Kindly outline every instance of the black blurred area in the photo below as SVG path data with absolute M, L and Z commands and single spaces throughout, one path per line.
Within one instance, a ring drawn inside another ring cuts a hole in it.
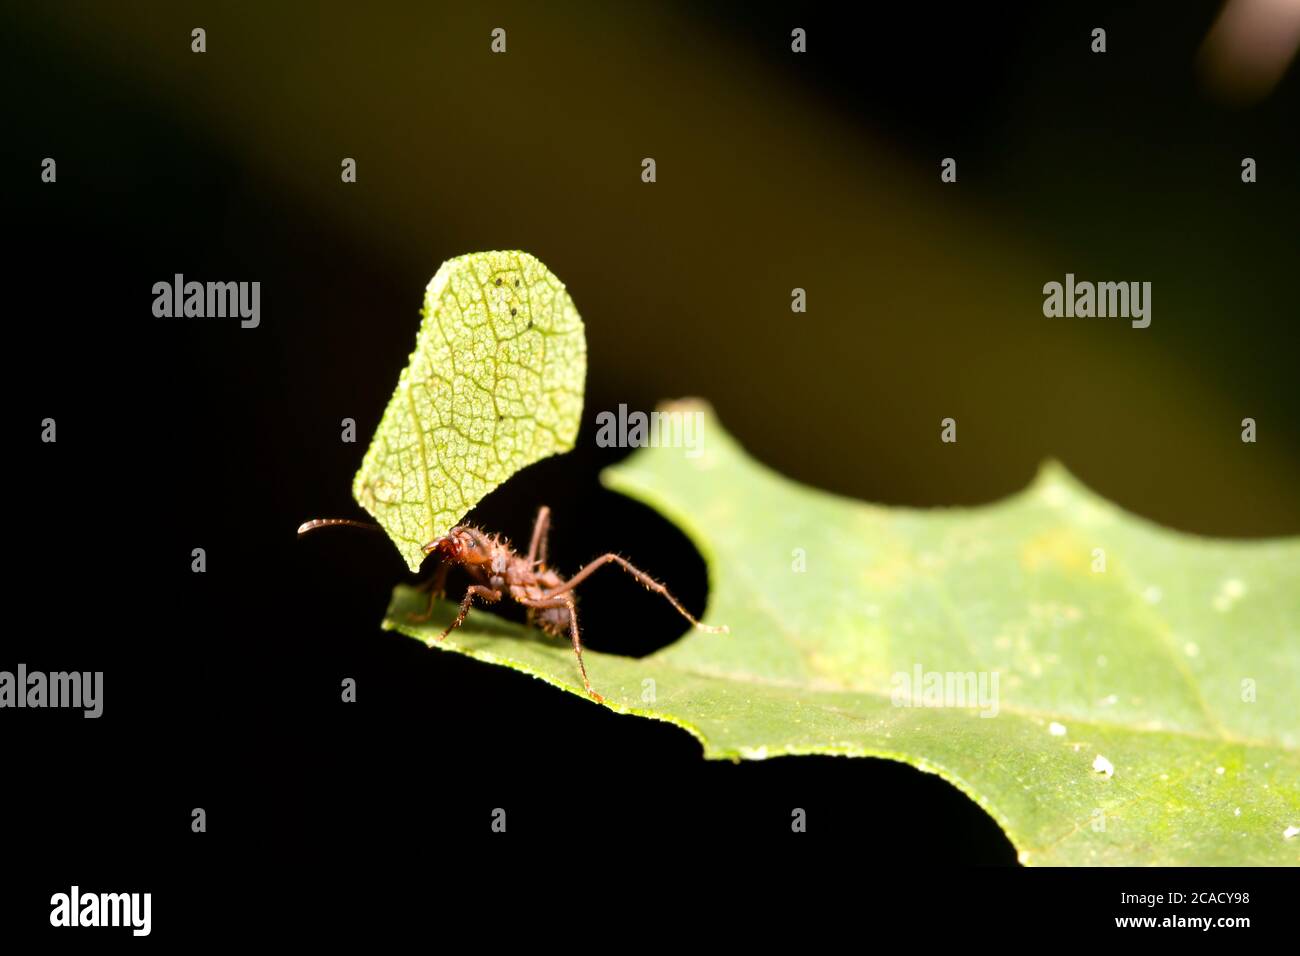
M 1021 8 L 873 6 L 863 15 L 771 5 L 392 7 L 371 14 L 340 5 L 310 16 L 256 7 L 76 4 L 4 9 L 10 106 L 4 149 L 11 238 L 6 402 L 19 453 L 11 469 L 11 607 L 29 612 L 5 640 L 4 661 L 106 672 L 106 717 L 6 713 L 3 736 L 24 774 L 10 791 L 28 836 L 90 859 L 129 848 L 143 873 L 169 860 L 364 846 L 419 858 L 446 844 L 487 840 L 490 808 L 507 807 L 511 831 L 615 869 L 668 839 L 706 854 L 788 837 L 791 806 L 809 809 L 810 835 L 915 864 L 1015 863 L 1015 852 L 990 818 L 943 781 L 886 761 L 801 758 L 738 765 L 704 763 L 697 743 L 678 729 L 601 710 L 507 670 L 428 650 L 377 627 L 404 566 L 383 537 L 344 532 L 295 541 L 297 523 L 313 516 L 356 516 L 349 483 L 414 339 L 423 287 L 443 259 L 471 250 L 520 247 L 535 253 L 567 283 L 588 325 L 590 380 L 579 448 L 518 475 L 475 510 L 476 521 L 523 540 L 539 503 L 554 509 L 553 561 L 567 569 L 614 549 L 661 576 L 697 612 L 706 600 L 703 562 L 678 530 L 650 510 L 599 488 L 597 473 L 621 454 L 593 447 L 595 412 L 695 393 L 711 399 L 726 426 L 762 460 L 796 479 L 873 501 L 928 505 L 983 502 L 1023 487 L 1042 458 L 1058 457 L 1097 490 L 1140 514 L 1186 530 L 1242 537 L 1300 531 L 1294 337 L 1298 143 L 1296 71 L 1255 107 L 1220 106 L 1198 86 L 1192 63 L 1216 5 L 1037 5 Z M 592 649 L 643 655 L 681 635 L 677 618 L 614 575 L 584 592 L 584 629 Z M 1065 274 L 1155 282 L 1153 326 L 1043 320 L 1041 285 Z M 174 275 L 261 281 L 263 326 L 153 319 L 150 286 Z M 488 30 L 509 27 L 509 54 L 488 55 Z M 1088 31 L 1106 25 L 1112 52 L 1088 54 Z M 959 419 L 959 445 L 939 445 L 939 418 Z M 790 26 L 809 29 L 809 54 L 789 54 Z M 959 158 L 959 184 L 939 185 L 941 157 Z M 207 841 L 188 832 L 193 806 L 208 809 Z M 1240 184 L 1241 156 L 1259 158 L 1260 183 Z M 36 422 L 57 418 L 59 443 L 39 445 Z M 209 53 L 189 53 L 191 26 L 207 25 Z M 359 183 L 339 184 L 340 157 L 358 158 Z M 1238 421 L 1257 417 L 1261 443 L 1242 445 Z M 39 160 L 58 157 L 58 185 L 39 183 Z M 789 313 L 791 287 L 809 289 L 808 315 Z M 341 678 L 357 678 L 360 703 L 339 704 Z M 339 420 L 357 418 L 359 444 L 339 442 Z M 207 548 L 208 573 L 190 573 L 190 548 Z M 659 183 L 638 181 L 645 155 L 658 159 Z

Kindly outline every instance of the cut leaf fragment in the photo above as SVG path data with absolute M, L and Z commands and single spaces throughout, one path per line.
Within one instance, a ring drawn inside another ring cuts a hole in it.
M 800 486 L 753 462 L 704 408 L 704 453 L 693 458 L 674 448 L 642 449 L 603 475 L 608 485 L 656 508 L 687 531 L 708 562 L 711 583 L 708 622 L 729 624 L 729 636 L 690 631 L 678 642 L 642 660 L 586 652 L 592 683 L 613 710 L 670 721 L 697 736 L 708 758 L 756 759 L 796 753 L 888 757 L 943 776 L 990 813 L 1017 848 L 1022 862 L 1042 864 L 1215 865 L 1300 863 L 1300 842 L 1288 835 L 1300 810 L 1300 540 L 1218 541 L 1172 532 L 1122 512 L 1050 464 L 1024 493 L 978 508 L 920 510 L 872 506 Z M 434 642 L 455 609 L 444 605 L 427 625 L 411 625 L 406 616 L 425 607 L 423 595 L 398 587 L 384 625 L 434 645 L 523 671 L 585 698 L 569 646 L 477 610 L 443 643 Z M 635 561 L 635 541 L 619 545 Z
M 425 555 L 422 547 L 445 534 L 483 497 L 524 466 L 573 447 L 581 418 L 586 369 L 586 347 L 583 323 L 564 285 L 539 260 L 524 252 L 486 252 L 463 256 L 444 263 L 427 286 L 417 342 L 353 483 L 353 496 L 387 533 L 412 571 L 418 571 Z

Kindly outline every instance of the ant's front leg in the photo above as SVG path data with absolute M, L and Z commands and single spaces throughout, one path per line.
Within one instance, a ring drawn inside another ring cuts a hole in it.
M 476 584 L 470 586 L 461 602 L 457 616 L 451 624 L 438 636 L 437 640 L 442 641 L 453 630 L 460 626 L 465 619 L 475 596 L 479 596 L 489 604 L 497 602 L 501 597 L 501 593 L 488 587 Z
M 429 591 L 429 600 L 426 608 L 423 613 L 407 615 L 407 620 L 412 623 L 421 623 L 427 621 L 432 615 L 437 600 L 445 595 L 447 578 L 451 567 L 450 563 L 441 563 L 435 570 L 428 580 L 416 586 L 416 591 Z

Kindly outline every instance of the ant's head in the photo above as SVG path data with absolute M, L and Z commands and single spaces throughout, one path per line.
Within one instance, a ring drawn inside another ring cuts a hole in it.
M 437 554 L 441 560 L 457 564 L 470 565 L 486 564 L 492 561 L 492 548 L 488 538 L 475 528 L 468 526 L 455 526 L 446 535 L 424 546 L 423 550 L 427 554 Z

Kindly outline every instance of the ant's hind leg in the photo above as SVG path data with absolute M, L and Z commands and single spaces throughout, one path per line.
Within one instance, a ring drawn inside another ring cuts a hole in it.
M 572 594 L 567 593 L 551 599 L 527 600 L 519 601 L 529 608 L 531 613 L 533 609 L 541 610 L 562 607 L 567 607 L 569 614 L 569 625 L 571 641 L 577 660 L 585 689 L 590 697 L 598 703 L 603 703 L 605 698 L 593 690 L 585 668 L 577 616 L 576 602 Z
M 597 703 L 604 703 L 604 697 L 593 690 L 586 671 L 582 653 L 582 647 L 577 617 L 576 603 L 572 594 L 564 594 L 562 599 L 569 612 L 571 641 L 579 666 L 586 691 Z
M 500 593 L 490 588 L 480 585 L 471 585 L 460 603 L 458 614 L 450 625 L 437 637 L 438 642 L 444 640 L 451 632 L 462 624 L 466 617 L 475 596 L 479 596 L 487 603 L 494 603 L 500 599 Z
M 543 594 L 543 600 L 559 596 L 567 593 L 601 567 L 613 563 L 618 565 L 648 589 L 665 597 L 680 614 L 697 628 L 712 633 L 729 633 L 729 628 L 725 625 L 716 626 L 703 624 L 686 610 L 668 590 L 665 586 L 617 554 L 607 553 L 591 562 L 561 585 Z

